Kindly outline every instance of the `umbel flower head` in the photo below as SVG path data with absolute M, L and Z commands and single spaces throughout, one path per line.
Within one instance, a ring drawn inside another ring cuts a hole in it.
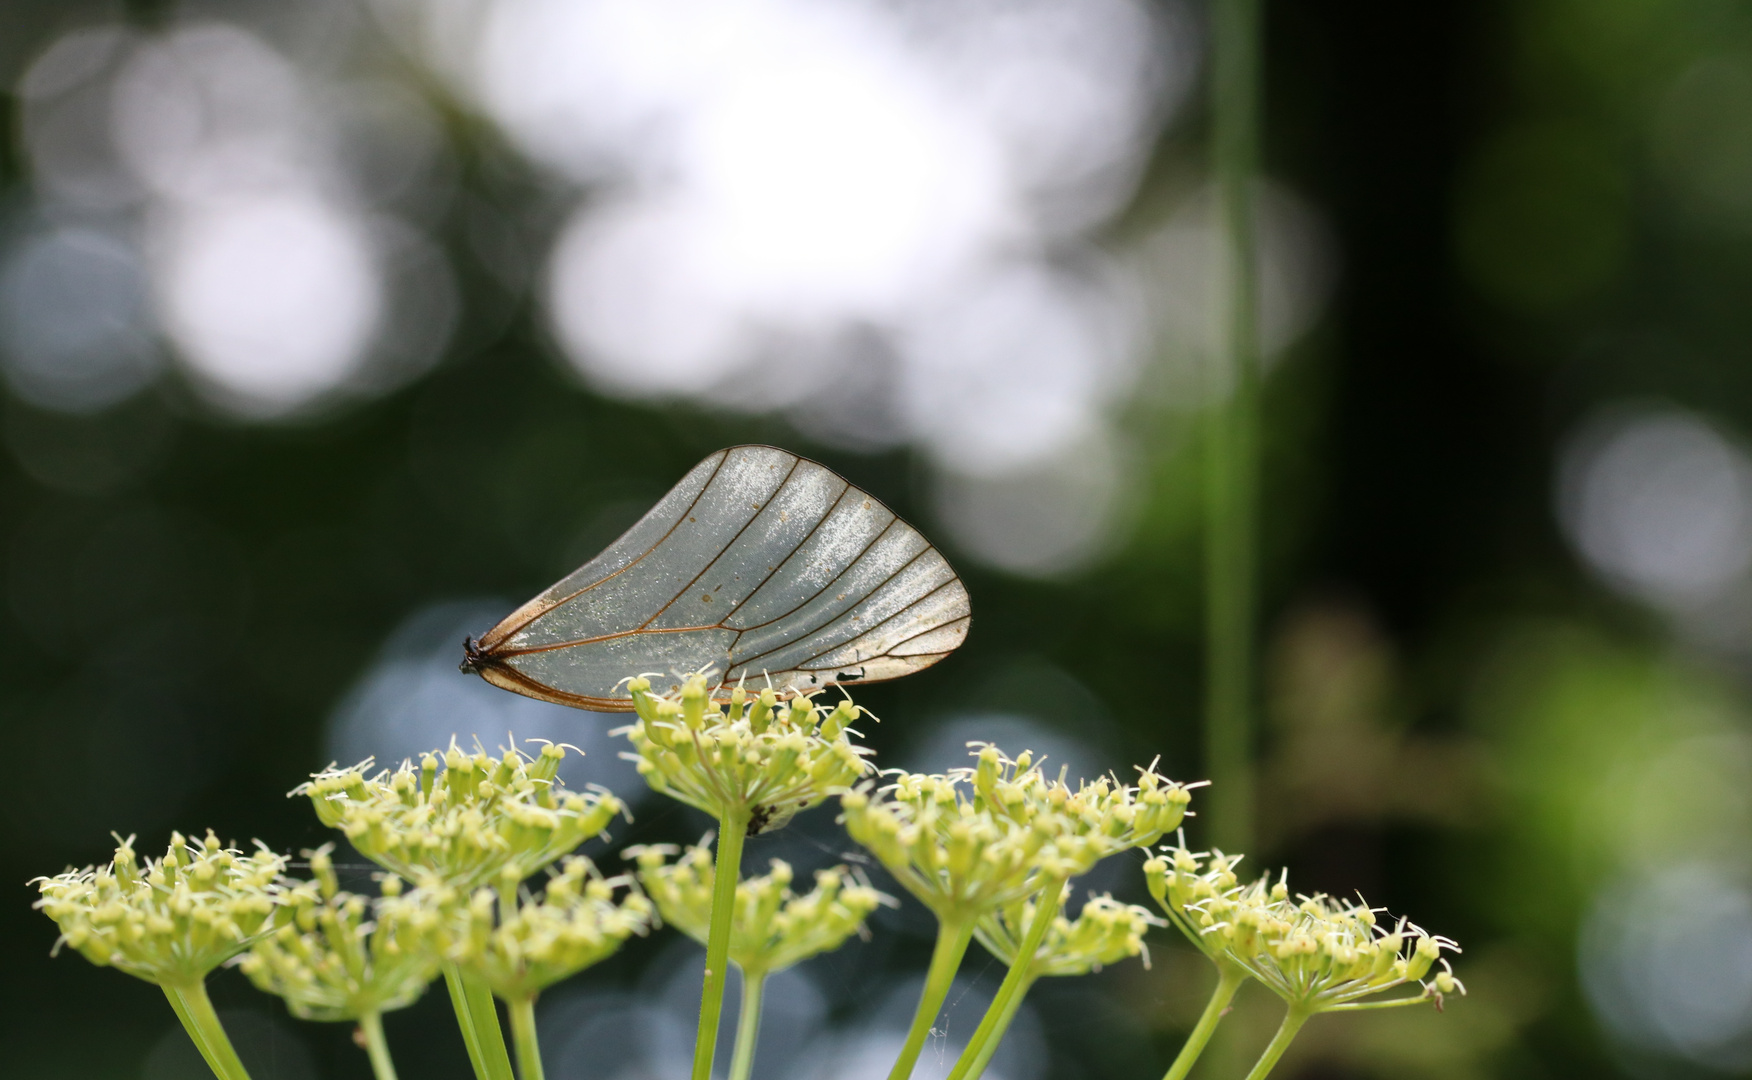
M 1075 920 L 1059 915 L 1048 929 L 1035 954 L 1027 977 L 1083 975 L 1140 954 L 1148 967 L 1149 956 L 1144 937 L 1149 928 L 1163 923 L 1142 906 L 1122 904 L 1107 895 L 1091 896 Z M 987 914 L 977 922 L 974 935 L 992 955 L 1007 965 L 1013 964 L 1027 929 L 1036 914 L 1037 902 L 1022 900 Z
M 448 750 L 424 754 L 417 769 L 407 760 L 393 773 L 385 770 L 367 778 L 371 760 L 350 768 L 324 770 L 291 793 L 309 796 L 322 823 L 341 830 L 360 854 L 412 882 L 430 873 L 464 891 L 498 881 L 507 870 L 524 879 L 603 831 L 624 806 L 608 792 L 563 792 L 556 772 L 567 751 L 550 743 L 531 759 L 513 747 L 496 759 L 480 751 L 470 754 L 460 751 L 453 741 Z
M 280 889 L 275 883 L 286 860 L 262 847 L 250 855 L 224 846 L 210 830 L 201 844 L 193 844 L 174 832 L 164 858 L 138 865 L 131 838 L 121 841 L 109 865 L 35 879 L 41 897 L 35 904 L 60 926 L 60 944 L 70 945 L 95 964 L 116 968 L 158 985 L 184 986 L 201 981 L 209 972 L 273 929 Z
M 1146 769 L 1137 787 L 1125 787 L 1104 779 L 1072 789 L 1062 781 L 1048 781 L 1028 752 L 1013 760 L 989 744 L 978 751 L 978 766 L 942 774 L 895 774 L 894 782 L 874 794 L 858 790 L 841 797 L 845 825 L 852 838 L 871 851 L 909 891 L 942 919 L 975 917 L 1030 896 L 1049 878 L 1065 879 L 1085 872 L 1104 856 L 1152 842 L 1180 823 L 1190 798 L 1188 790 Z
M 800 896 L 792 891 L 793 870 L 786 862 L 774 859 L 769 874 L 742 880 L 737 884 L 728 958 L 750 976 L 780 971 L 817 954 L 837 949 L 851 934 L 858 932 L 875 907 L 893 900 L 863 882 L 851 879 L 843 866 L 816 872 L 814 889 Z M 701 943 L 707 942 L 711 917 L 715 871 L 711 851 L 703 844 L 682 851 L 671 844 L 629 848 L 625 856 L 637 860 L 639 879 L 666 921 Z M 680 850 L 680 859 L 668 862 Z
M 1253 950 L 1261 921 L 1274 918 L 1271 906 L 1287 898 L 1287 887 L 1282 881 L 1275 885 L 1263 879 L 1243 886 L 1233 869 L 1241 860 L 1218 851 L 1194 853 L 1181 844 L 1147 860 L 1143 867 L 1148 890 L 1172 923 L 1196 947 L 1215 960 L 1224 961 L 1232 951 L 1243 956 Z
M 1286 899 L 1278 904 L 1278 918 L 1261 923 L 1259 945 L 1243 962 L 1253 976 L 1294 1007 L 1311 1012 L 1332 1011 L 1405 984 L 1417 985 L 1421 993 L 1398 1000 L 1408 1003 L 1465 990 L 1443 961 L 1443 969 L 1426 985 L 1420 982 L 1438 960 L 1443 949 L 1459 951 L 1452 941 L 1431 935 L 1401 919 L 1391 930 L 1379 925 L 1375 911 L 1365 905 L 1340 902 L 1322 895 L 1299 897 L 1294 906 Z
M 651 903 L 637 891 L 615 895 L 631 883 L 627 878 L 604 879 L 587 857 L 568 857 L 538 897 L 525 891 L 516 899 L 515 884 L 507 873 L 499 890 L 480 888 L 470 896 L 437 881 L 384 906 L 386 913 L 411 912 L 409 922 L 427 927 L 434 945 L 448 958 L 481 977 L 496 995 L 513 1001 L 530 999 L 540 991 L 612 955 L 630 935 L 647 933 L 655 917 Z
M 314 880 L 295 883 L 285 892 L 283 903 L 291 918 L 255 944 L 237 964 L 258 988 L 283 998 L 294 1015 L 311 1021 L 349 1021 L 411 1005 L 438 974 L 439 960 L 419 928 L 398 917 L 393 905 L 385 910 L 366 898 L 340 890 L 327 845 L 309 854 Z M 383 896 L 393 899 L 403 893 L 402 880 L 392 875 L 382 881 Z
M 1025 825 L 1043 819 L 1052 823 L 1054 848 L 1075 867 L 1071 876 L 1085 872 L 1103 858 L 1130 848 L 1147 847 L 1181 824 L 1191 797 L 1189 788 L 1156 774 L 1154 766 L 1139 769 L 1139 784 L 1127 787 L 1106 776 L 1080 781 L 1074 790 L 1061 778 L 1050 782 L 1028 751 L 1012 760 L 993 744 L 977 744 L 977 765 L 968 772 L 980 801 Z
M 626 733 L 633 746 L 638 770 L 653 789 L 724 820 L 743 820 L 750 835 L 780 827 L 799 811 L 817 805 L 830 794 L 847 788 L 872 770 L 864 758 L 870 751 L 852 744 L 850 725 L 864 712 L 847 698 L 829 710 L 804 694 L 782 703 L 770 688 L 751 697 L 740 687 L 733 691 L 727 709 L 711 699 L 705 673 L 689 675 L 672 694 L 654 694 L 648 677 L 635 677 L 627 683 L 639 720 L 616 733 Z
M 1174 923 L 1211 957 L 1236 963 L 1299 1012 L 1310 1013 L 1435 1001 L 1439 1007 L 1443 995 L 1465 991 L 1441 957 L 1442 950 L 1459 951 L 1454 943 L 1401 920 L 1390 929 L 1380 924 L 1377 911 L 1364 904 L 1337 901 L 1324 895 L 1290 897 L 1285 878 L 1240 884 L 1232 868 L 1240 859 L 1190 851 L 1181 845 L 1146 863 L 1146 884 Z M 1418 986 L 1418 994 L 1366 1003 L 1362 1000 L 1408 984 Z M 1439 961 L 1442 969 L 1427 983 L 1421 981 Z
M 1056 855 L 1046 852 L 1051 830 L 1020 823 L 1013 816 L 996 814 L 973 797 L 963 776 L 902 773 L 889 785 L 875 793 L 857 789 L 842 796 L 843 821 L 850 836 L 877 857 L 897 881 L 944 921 L 973 917 L 1034 892 L 1044 856 L 1056 864 Z

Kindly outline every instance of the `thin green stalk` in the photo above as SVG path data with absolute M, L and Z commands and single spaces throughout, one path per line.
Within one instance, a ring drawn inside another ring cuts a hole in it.
M 939 919 L 939 930 L 927 972 L 925 985 L 906 1040 L 887 1080 L 908 1080 L 950 988 L 961 961 L 970 943 L 975 922 L 970 916 L 954 920 Z
M 483 1057 L 490 1080 L 515 1080 L 511 1063 L 499 1019 L 494 995 L 484 979 L 466 970 L 461 970 L 462 984 L 469 1003 Z
M 1205 444 L 1207 626 L 1205 747 L 1212 786 L 1210 817 L 1213 843 L 1232 851 L 1249 847 L 1252 829 L 1251 773 L 1258 492 L 1259 359 L 1257 337 L 1257 276 L 1253 200 L 1258 153 L 1259 0 L 1216 0 L 1213 22 L 1213 163 L 1221 231 L 1220 286 L 1221 342 L 1213 362 L 1213 399 L 1208 409 Z
M 160 985 L 167 999 L 191 1040 L 195 1044 L 203 1059 L 217 1075 L 220 1069 L 184 1006 L 181 999 L 173 989 L 166 985 Z
M 750 1080 L 761 1019 L 765 974 L 743 971 L 742 998 L 729 1080 Z
M 372 1012 L 361 1015 L 358 1022 L 359 1030 L 364 1033 L 367 1052 L 372 1066 L 375 1080 L 397 1080 L 396 1074 L 382 1026 L 380 1013 Z
M 716 854 L 713 902 L 700 1013 L 692 1075 L 692 1080 L 711 1080 L 718 1030 L 722 1012 L 722 1001 L 728 966 L 728 950 L 734 914 L 735 890 L 740 878 L 740 860 L 750 816 L 745 812 L 725 814 L 721 819 Z
M 482 980 L 453 963 L 445 962 L 443 971 L 467 1050 L 478 1080 L 515 1080 L 491 991 Z
M 477 1080 L 490 1080 L 485 1066 L 470 1009 L 468 998 L 462 986 L 460 970 L 454 963 L 444 962 L 443 972 L 465 1047 Z
M 968 1075 L 968 1080 L 978 1080 L 1001 1042 L 1029 990 L 1035 981 L 1035 977 L 1028 977 L 1021 985 L 1010 1001 L 987 1038 L 979 1046 Z
M 1253 1068 L 1248 1074 L 1246 1080 L 1263 1080 L 1269 1074 L 1311 1014 L 1292 1006 L 1288 1011 L 1279 1029 Z
M 947 1079 L 952 1080 L 967 1080 L 982 1047 L 992 1039 L 1001 1019 L 1010 1008 L 1012 1000 L 1020 1001 L 1019 991 L 1028 976 L 1041 942 L 1059 911 L 1063 897 L 1064 878 L 1050 878 L 1040 892 L 1035 914 L 998 993 Z
M 1420 994 L 1415 996 L 1403 997 L 1380 1001 L 1361 1002 L 1329 1006 L 1322 1012 L 1341 1012 L 1374 1010 L 1401 1007 L 1426 1003 L 1430 1001 L 1430 997 Z
M 1199 1020 L 1165 1075 L 1163 1080 L 1184 1080 L 1202 1053 L 1221 1020 L 1226 1013 L 1235 994 L 1246 979 L 1246 972 L 1233 964 L 1218 962 L 1219 981 Z
M 229 1040 L 207 995 L 203 981 L 197 980 L 185 985 L 163 985 L 163 991 L 203 1058 L 219 1080 L 249 1080 L 249 1075 Z
M 544 1076 L 537 1035 L 534 1010 L 535 995 L 531 994 L 508 1002 L 508 1006 L 517 1058 L 519 1080 L 544 1080 Z

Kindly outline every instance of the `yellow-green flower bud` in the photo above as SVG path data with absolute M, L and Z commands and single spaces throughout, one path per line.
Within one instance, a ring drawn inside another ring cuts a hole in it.
M 614 893 L 629 883 L 624 879 L 603 879 L 588 858 L 568 857 L 540 896 L 526 896 L 513 906 L 489 889 L 478 890 L 464 903 L 458 903 L 456 892 L 416 890 L 412 901 L 427 912 L 428 921 L 440 927 L 436 935 L 446 956 L 480 976 L 496 994 L 509 1000 L 522 1000 L 612 955 L 628 937 L 647 933 L 655 917 L 650 901 L 636 891 L 623 894 L 617 904 Z
M 1144 769 L 1138 787 L 1124 787 L 1105 777 L 1072 788 L 1062 781 L 1048 781 L 1028 751 L 1011 759 L 995 746 L 975 743 L 975 766 L 940 775 L 900 774 L 877 801 L 864 794 L 842 800 L 843 820 L 853 838 L 870 849 L 905 887 L 943 919 L 975 918 L 1027 898 L 1051 879 L 1063 880 L 1089 871 L 1101 858 L 1153 842 L 1184 814 L 1187 789 Z
M 721 819 L 743 821 L 751 833 L 779 827 L 796 813 L 853 784 L 870 771 L 865 750 L 850 743 L 845 723 L 824 724 L 823 709 L 806 696 L 795 697 L 782 707 L 772 689 L 763 690 L 744 713 L 747 694 L 734 690 L 729 712 L 711 698 L 704 674 L 690 675 L 672 695 L 652 696 L 643 688 L 649 705 L 639 707 L 639 721 L 615 733 L 627 735 L 636 752 L 639 772 L 652 788 Z M 829 718 L 856 715 L 848 701 L 830 713 Z
M 309 854 L 315 881 L 291 884 L 287 902 L 295 911 L 294 920 L 256 943 L 238 965 L 258 988 L 282 997 L 295 1016 L 318 1021 L 347 1021 L 403 1007 L 415 1001 L 438 972 L 439 954 L 424 929 L 401 918 L 395 905 L 379 903 L 373 920 L 373 905 L 365 898 L 337 890 L 328 845 Z M 383 880 L 383 896 L 392 900 L 402 895 L 401 880 L 391 874 Z
M 109 865 L 35 879 L 41 897 L 35 905 L 57 923 L 63 935 L 55 948 L 69 944 L 99 966 L 112 966 L 150 982 L 176 986 L 200 981 L 211 970 L 275 929 L 274 917 L 285 890 L 276 883 L 286 859 L 260 847 L 251 855 L 224 847 L 211 831 L 198 847 L 176 833 L 163 860 L 147 860 L 145 874 L 138 872 L 131 837 L 120 844 Z
M 737 885 L 728 956 L 748 975 L 759 976 L 782 970 L 819 953 L 836 949 L 852 934 L 859 931 L 868 915 L 880 904 L 894 902 L 860 880 L 853 879 L 843 867 L 817 872 L 813 890 L 800 896 L 791 890 L 792 869 L 781 860 L 773 860 L 769 874 L 741 880 Z M 625 855 L 637 861 L 639 880 L 658 907 L 665 921 L 704 944 L 709 936 L 715 870 L 710 850 L 703 844 L 680 852 L 669 845 L 631 848 Z
M 1104 895 L 1091 897 L 1075 921 L 1058 914 L 1037 949 L 1027 977 L 1080 975 L 1100 970 L 1103 966 L 1142 954 L 1147 967 L 1149 958 L 1144 939 L 1149 927 L 1164 923 L 1140 906 L 1122 904 Z M 1005 906 L 978 920 L 974 936 L 998 959 L 1007 965 L 1012 964 L 1037 910 L 1037 901 L 1023 901 Z
M 464 890 L 495 882 L 507 871 L 524 879 L 602 832 L 624 807 L 611 793 L 569 793 L 560 787 L 556 772 L 566 750 L 549 743 L 532 759 L 513 749 L 498 758 L 462 752 L 453 742 L 447 750 L 423 755 L 416 782 L 413 766 L 405 761 L 395 773 L 384 771 L 366 780 L 367 762 L 354 768 L 321 772 L 292 792 L 309 796 L 324 822 L 340 829 L 359 852 L 393 873 L 418 882 L 429 872 Z
M 1417 994 L 1373 1002 L 1369 1006 L 1410 1004 L 1430 999 L 1440 1004 L 1441 976 L 1426 986 L 1418 983 L 1446 949 L 1458 951 L 1451 941 L 1431 936 L 1402 922 L 1391 929 L 1381 927 L 1376 912 L 1365 904 L 1339 902 L 1320 894 L 1291 900 L 1285 878 L 1240 884 L 1232 870 L 1237 861 L 1219 853 L 1192 853 L 1182 844 L 1145 863 L 1146 884 L 1173 924 L 1219 964 L 1235 964 L 1283 998 L 1292 1008 L 1307 1013 L 1343 1008 L 1407 984 L 1419 987 Z

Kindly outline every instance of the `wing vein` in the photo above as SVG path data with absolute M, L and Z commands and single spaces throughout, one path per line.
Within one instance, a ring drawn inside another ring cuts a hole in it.
M 858 562 L 898 524 L 903 524 L 897 515 L 887 526 L 867 543 L 852 559 L 848 561 L 840 572 L 818 589 L 801 600 L 792 608 L 764 622 L 744 628 L 744 632 L 764 628 L 791 616 L 826 592 L 835 584 L 843 579 Z
M 776 561 L 767 574 L 746 596 L 733 607 L 729 613 L 725 616 L 726 620 L 729 618 L 760 591 L 773 577 L 784 564 L 812 539 L 821 526 L 829 519 L 848 493 L 855 490 L 849 482 L 836 476 L 835 479 L 842 483 L 842 492 L 836 498 L 834 502 L 822 516 L 798 542 L 792 546 L 790 550 L 786 552 L 784 557 Z M 737 632 L 738 638 L 749 629 L 755 629 L 759 626 L 754 627 L 748 627 Z M 775 498 L 779 493 L 775 492 Z M 861 551 L 859 557 L 864 553 Z M 785 617 L 782 615 L 777 618 Z M 729 629 L 727 626 L 722 628 Z
M 500 641 L 507 640 L 521 632 L 538 619 L 560 606 L 632 569 L 664 543 L 695 508 L 729 458 L 730 452 L 726 451 L 696 495 L 664 534 L 626 565 L 561 598 L 533 613 L 523 621 L 505 632 Z
M 789 481 L 803 460 L 792 454 L 793 462 L 784 479 L 769 495 L 765 502 L 735 534 L 710 558 L 696 575 L 672 595 L 668 601 L 640 625 L 639 630 L 647 627 L 672 606 L 680 597 L 688 592 L 698 581 L 742 536 Z M 721 619 L 714 627 L 723 628 Z M 728 619 L 734 608 L 723 617 Z
M 926 634 L 934 632 L 959 621 L 969 619 L 970 616 L 959 615 L 952 618 L 931 625 L 895 642 L 880 652 L 872 653 L 870 657 L 859 659 L 854 663 L 863 663 L 882 657 L 894 658 L 894 650 L 911 641 Z M 802 670 L 805 664 L 818 659 L 832 649 L 825 649 L 799 663 L 797 667 Z M 921 602 L 959 579 L 953 579 L 921 597 L 915 603 Z M 904 613 L 904 608 L 902 612 L 897 612 L 895 618 Z M 891 620 L 884 620 L 878 627 Z M 837 667 L 845 665 L 829 665 Z M 859 637 L 866 636 L 860 633 Z M 873 631 L 877 627 L 871 627 Z M 915 605 L 908 605 L 909 608 Z
M 927 545 L 926 547 L 869 590 L 858 603 L 862 603 L 881 589 L 928 553 L 936 551 L 933 546 Z M 918 602 L 934 594 L 942 588 L 960 579 L 952 574 L 949 581 L 944 582 L 929 592 L 905 605 L 901 610 L 871 626 L 870 631 L 890 621 Z M 809 628 L 808 632 L 817 632 L 839 621 L 856 608 L 855 606 L 839 613 L 824 622 Z M 743 666 L 755 659 L 769 656 L 791 644 L 793 642 L 784 642 L 755 656 L 750 660 L 738 661 L 738 666 Z M 828 650 L 824 649 L 822 653 L 818 653 L 808 659 L 816 659 Z M 869 630 L 859 632 L 858 636 L 862 636 Z

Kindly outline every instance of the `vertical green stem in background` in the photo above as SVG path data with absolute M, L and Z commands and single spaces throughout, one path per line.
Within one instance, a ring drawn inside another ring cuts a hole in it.
M 379 1013 L 365 1013 L 359 1019 L 358 1026 L 364 1037 L 375 1080 L 398 1080 L 391 1060 Z
M 979 1080 L 1019 1009 L 1027 993 L 1035 980 L 1030 977 L 1021 984 L 988 1036 L 979 1047 L 968 1073 L 968 1080 Z
M 1213 165 L 1220 225 L 1219 344 L 1213 363 L 1205 445 L 1207 636 L 1205 731 L 1206 763 L 1213 786 L 1210 796 L 1211 842 L 1230 851 L 1246 849 L 1252 829 L 1251 769 L 1257 548 L 1259 361 L 1257 335 L 1257 276 L 1253 202 L 1258 153 L 1260 0 L 1213 0 Z
M 1065 880 L 1061 876 L 1047 879 L 1039 895 L 1035 914 L 998 993 L 947 1080 L 969 1080 L 969 1075 L 986 1042 L 994 1039 L 996 1028 L 1011 1009 L 1011 1001 L 1019 1002 L 1023 984 L 1032 980 L 1028 977 L 1040 945 L 1048 929 L 1058 914 L 1062 903 Z
M 489 988 L 477 977 L 463 970 L 453 963 L 445 962 L 443 971 L 467 1050 L 478 1080 L 515 1080 L 499 1023 L 493 997 Z
M 734 914 L 736 888 L 740 874 L 740 860 L 750 816 L 744 812 L 739 814 L 726 814 L 721 818 L 716 854 L 713 903 L 707 946 L 706 966 L 692 1075 L 692 1080 L 711 1080 L 715 1049 L 722 1009 L 722 1001 L 728 966 L 728 951 Z
M 765 974 L 743 971 L 742 999 L 729 1080 L 749 1080 L 759 1033 Z
M 1295 1037 L 1301 1027 L 1311 1014 L 1293 1007 L 1287 1013 L 1277 1032 L 1253 1068 L 1248 1074 L 1246 1080 L 1263 1080 L 1271 1071 Z
M 184 1027 L 218 1080 L 249 1080 L 249 1075 L 226 1035 L 201 981 L 197 980 L 185 985 L 164 985 L 162 989 Z
M 1199 1020 L 1165 1075 L 1163 1080 L 1184 1080 L 1200 1056 L 1227 1010 L 1235 994 L 1246 978 L 1245 972 L 1232 964 L 1218 962 L 1219 982 Z
M 906 1040 L 887 1080 L 909 1080 L 924 1043 L 947 996 L 958 968 L 971 940 L 974 923 L 971 917 L 949 920 L 940 918 L 938 933 L 922 994 Z
M 517 1056 L 519 1080 L 544 1080 L 544 1075 L 537 1036 L 534 1009 L 535 996 L 531 994 L 519 999 L 508 1002 L 514 1044 Z

